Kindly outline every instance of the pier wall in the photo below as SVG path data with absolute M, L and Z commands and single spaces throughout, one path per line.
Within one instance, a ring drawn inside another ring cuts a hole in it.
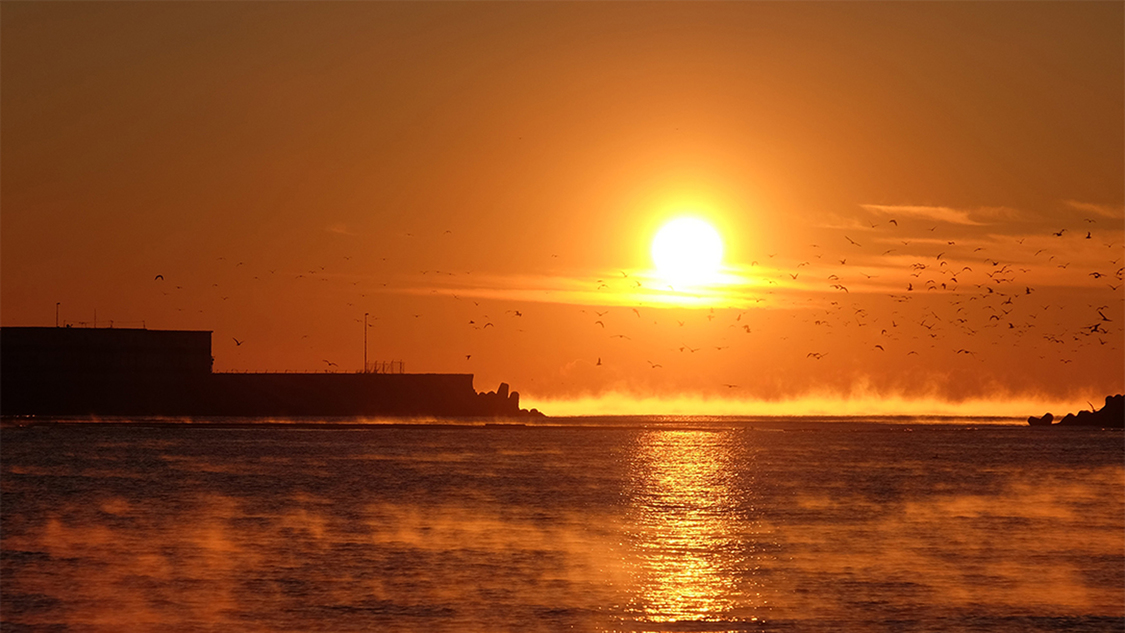
M 519 396 L 502 383 L 496 392 L 476 394 L 471 374 L 278 373 L 211 373 L 210 332 L 51 328 L 0 328 L 0 414 L 57 416 L 188 416 L 319 417 L 355 416 L 454 417 L 482 417 L 519 415 Z

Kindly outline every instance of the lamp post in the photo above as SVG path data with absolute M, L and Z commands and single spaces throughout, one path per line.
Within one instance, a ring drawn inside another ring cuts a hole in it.
M 369 313 L 365 313 L 364 315 L 363 348 L 363 368 L 362 372 L 367 374 L 367 320 Z
M 59 327 L 59 307 L 61 303 L 62 302 L 56 302 L 56 319 L 55 328 Z

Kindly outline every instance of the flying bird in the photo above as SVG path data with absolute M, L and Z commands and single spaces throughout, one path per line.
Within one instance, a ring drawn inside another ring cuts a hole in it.
M 241 346 L 244 342 L 232 337 L 237 346 Z
M 164 276 L 161 274 L 157 274 L 154 279 L 155 280 L 163 281 L 164 280 Z
M 857 246 L 861 246 L 859 243 L 851 239 L 850 237 L 846 236 L 844 237 L 852 244 Z
M 819 360 L 827 355 L 827 353 L 821 353 L 811 352 L 806 355 L 806 358 L 811 357 L 815 359 L 815 360 Z

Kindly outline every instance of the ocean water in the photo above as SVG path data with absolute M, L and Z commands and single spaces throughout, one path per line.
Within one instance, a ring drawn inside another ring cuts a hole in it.
M 548 426 L 376 425 L 356 427 L 61 424 L 0 429 L 0 591 L 0 629 L 13 631 L 1125 631 L 1125 446 L 1121 432 L 1080 429 L 1042 429 L 984 421 L 680 419 L 550 419 Z

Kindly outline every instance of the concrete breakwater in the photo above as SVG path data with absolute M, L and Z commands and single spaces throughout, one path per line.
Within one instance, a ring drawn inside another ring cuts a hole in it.
M 1082 410 L 1077 414 L 1070 413 L 1057 421 L 1052 413 L 1047 413 L 1040 417 L 1030 416 L 1027 423 L 1032 426 L 1082 426 L 1108 428 L 1125 428 L 1125 395 L 1106 396 L 1104 405 L 1101 409 L 1089 411 Z
M 519 409 L 519 395 L 502 382 L 495 392 L 477 393 L 473 388 L 473 374 L 284 373 L 215 373 L 211 371 L 210 332 L 50 328 L 1 328 L 0 333 L 0 412 L 4 415 L 73 416 L 307 416 L 500 417 L 539 414 Z

